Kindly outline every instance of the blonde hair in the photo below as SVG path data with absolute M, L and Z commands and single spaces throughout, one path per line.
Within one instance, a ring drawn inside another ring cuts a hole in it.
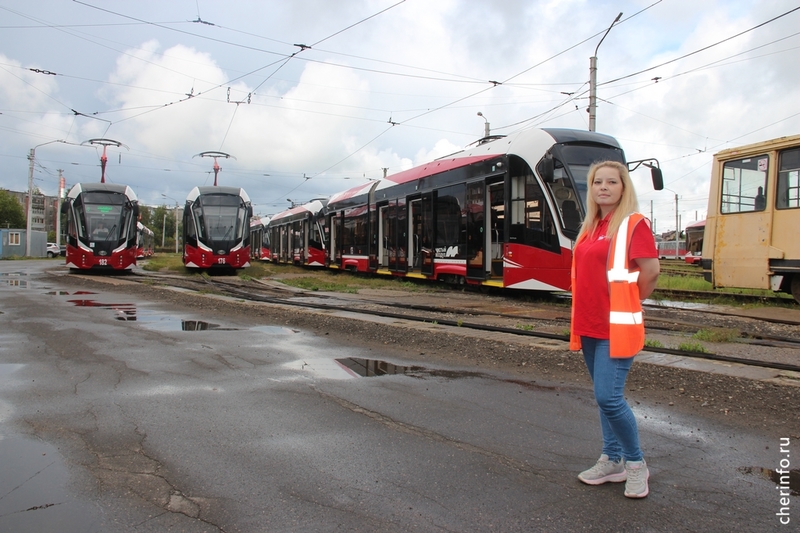
M 593 164 L 589 169 L 587 176 L 586 214 L 579 233 L 579 237 L 588 232 L 590 234 L 595 231 L 600 220 L 600 210 L 593 198 L 591 192 L 593 180 L 598 169 L 606 167 L 616 169 L 621 179 L 623 187 L 622 195 L 610 218 L 607 233 L 609 237 L 616 233 L 624 218 L 630 214 L 638 211 L 639 207 L 637 198 L 627 166 L 616 161 L 602 161 Z

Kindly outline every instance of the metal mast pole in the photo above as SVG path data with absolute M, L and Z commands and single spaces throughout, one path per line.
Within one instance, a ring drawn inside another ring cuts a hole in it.
M 619 14 L 606 31 L 597 46 L 594 54 L 590 59 L 590 82 L 589 105 L 588 111 L 589 113 L 589 131 L 596 131 L 596 94 L 597 52 L 600 45 L 612 28 L 620 19 L 623 13 L 621 11 Z

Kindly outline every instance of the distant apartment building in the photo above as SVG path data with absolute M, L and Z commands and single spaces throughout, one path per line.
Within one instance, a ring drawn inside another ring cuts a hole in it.
M 31 228 L 33 231 L 56 232 L 57 228 L 57 218 L 59 215 L 59 204 L 58 197 L 49 196 L 38 194 L 32 195 L 31 214 Z M 6 191 L 19 201 L 23 208 L 26 218 L 28 214 L 28 192 Z

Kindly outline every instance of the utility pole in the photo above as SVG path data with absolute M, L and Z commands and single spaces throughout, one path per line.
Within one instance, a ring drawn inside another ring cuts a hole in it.
M 597 71 L 597 52 L 600 45 L 612 28 L 620 19 L 623 13 L 621 11 L 619 14 L 606 31 L 597 46 L 594 54 L 590 59 L 590 83 L 589 106 L 588 110 L 589 114 L 589 131 L 596 131 L 596 87 L 597 83 L 596 79 Z
M 26 249 L 25 253 L 27 257 L 31 257 L 31 251 L 32 215 L 33 184 L 34 178 L 33 178 L 35 163 L 35 152 L 36 148 L 58 142 L 64 143 L 67 141 L 61 140 L 53 140 L 35 146 L 31 148 L 28 156 L 29 162 L 28 195 L 27 217 L 26 238 Z
M 60 251 L 61 240 L 60 242 L 61 234 L 61 215 L 60 211 L 63 192 L 65 188 L 65 179 L 63 176 L 63 169 L 58 169 L 59 177 L 59 184 L 57 202 L 57 207 L 55 215 L 56 219 L 56 243 L 59 247 Z

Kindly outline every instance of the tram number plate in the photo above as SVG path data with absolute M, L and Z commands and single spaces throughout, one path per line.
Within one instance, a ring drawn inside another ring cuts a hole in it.
M 102 266 L 107 266 L 108 264 L 108 260 L 106 259 L 99 259 L 98 262 L 99 265 Z
M 218 264 L 225 264 L 226 262 L 226 258 L 222 257 L 221 257 L 219 258 L 218 259 Z

